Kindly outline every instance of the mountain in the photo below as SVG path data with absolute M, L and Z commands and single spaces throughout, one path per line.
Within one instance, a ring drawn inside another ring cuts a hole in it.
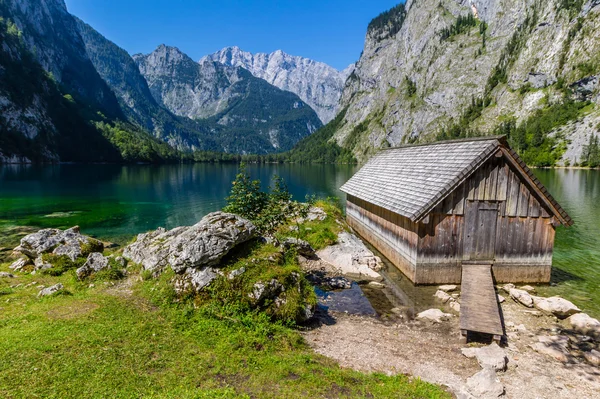
M 109 117 L 118 117 L 122 115 L 115 95 L 99 75 L 88 57 L 82 40 L 78 33 L 75 19 L 68 13 L 64 0 L 2 0 L 1 5 L 5 18 L 10 19 L 20 31 L 24 46 L 31 52 L 46 71 L 62 86 L 64 91 L 70 93 L 76 101 L 80 100 L 91 106 L 100 110 Z
M 316 144 L 338 145 L 362 161 L 381 148 L 409 143 L 479 135 L 507 134 L 511 143 L 531 165 L 544 166 L 579 163 L 586 164 L 586 144 L 600 129 L 599 91 L 600 69 L 600 0 L 426 0 L 408 1 L 376 17 L 368 26 L 363 53 L 346 83 L 340 103 L 344 115 L 329 129 L 329 136 L 304 139 L 302 146 L 313 149 Z
M 116 96 L 97 73 L 88 57 L 81 38 L 78 34 L 74 20 L 67 11 L 64 2 L 57 0 L 1 0 L 0 8 L 0 162 L 49 162 L 66 161 L 89 162 L 154 161 L 178 158 L 172 149 L 121 121 L 123 117 Z
M 217 151 L 222 149 L 218 142 L 212 136 L 211 127 L 184 117 L 175 116 L 155 100 L 145 79 L 141 74 L 136 63 L 126 51 L 107 39 L 86 23 L 76 18 L 78 30 L 82 38 L 88 55 L 97 71 L 118 97 L 121 108 L 128 120 L 133 122 L 156 137 L 181 150 L 210 150 Z
M 146 81 L 154 99 L 176 115 L 202 121 L 220 131 L 221 143 L 225 152 L 251 153 L 266 153 L 290 149 L 294 144 L 320 127 L 321 123 L 315 112 L 295 94 L 279 89 L 262 79 L 257 78 L 243 68 L 229 66 L 205 59 L 199 64 L 176 48 L 162 45 L 148 55 L 134 55 L 133 57 Z
M 261 53 L 253 54 L 242 50 L 238 47 L 227 47 L 213 54 L 203 57 L 200 61 L 210 60 L 219 62 L 226 65 L 241 67 L 251 72 L 254 76 L 263 79 L 281 89 L 293 92 L 315 110 L 323 123 L 327 123 L 333 119 L 339 110 L 339 101 L 346 79 L 354 69 L 353 64 L 341 72 L 326 64 L 302 57 L 289 55 L 279 49 L 271 54 Z

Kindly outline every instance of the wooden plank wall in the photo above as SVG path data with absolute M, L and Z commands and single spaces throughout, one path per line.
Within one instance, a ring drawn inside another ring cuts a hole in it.
M 417 224 L 400 215 L 352 196 L 348 195 L 346 211 L 348 222 L 355 230 L 388 258 L 394 264 L 408 276 L 414 273 L 414 267 L 417 257 Z
M 502 158 L 493 158 L 484 165 L 470 178 L 434 209 L 427 224 L 420 223 L 418 230 L 419 237 L 417 261 L 417 280 L 428 280 L 427 276 L 419 276 L 423 271 L 444 282 L 458 278 L 455 282 L 460 282 L 459 270 L 463 255 L 463 237 L 465 208 L 468 200 L 498 201 L 499 215 L 496 234 L 496 256 L 494 274 L 498 281 L 529 282 L 540 282 L 549 281 L 554 235 L 553 218 L 519 177 Z M 440 268 L 438 273 L 431 271 Z

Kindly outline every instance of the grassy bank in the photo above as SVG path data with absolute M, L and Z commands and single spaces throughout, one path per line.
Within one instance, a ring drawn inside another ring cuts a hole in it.
M 252 311 L 236 305 L 235 295 L 213 295 L 213 299 L 175 300 L 166 274 L 153 280 L 130 265 L 128 279 L 115 281 L 78 282 L 71 270 L 61 276 L 19 274 L 14 278 L 0 277 L 0 397 L 12 398 L 31 397 L 63 398 L 88 397 L 137 398 L 219 398 L 252 397 L 260 398 L 311 397 L 336 398 L 340 397 L 449 398 L 449 394 L 437 387 L 403 375 L 365 374 L 341 368 L 334 362 L 312 352 L 304 342 L 299 327 L 276 322 L 266 312 Z M 329 215 L 323 222 L 314 221 L 301 225 L 295 234 L 310 241 L 316 247 L 327 245 L 340 227 L 335 221 L 336 207 L 322 202 Z M 260 254 L 273 255 L 274 250 L 268 243 L 227 259 L 224 270 L 251 263 L 261 265 Z M 40 285 L 50 286 L 62 282 L 68 293 L 40 299 L 36 297 Z M 285 236 L 291 225 L 284 225 L 275 234 Z M 295 268 L 288 258 L 283 268 Z M 8 272 L 8 263 L 0 265 L 0 270 Z M 232 288 L 223 285 L 223 293 Z

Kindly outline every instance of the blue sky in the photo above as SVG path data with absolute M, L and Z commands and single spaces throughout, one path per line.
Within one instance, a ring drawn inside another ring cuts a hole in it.
M 370 20 L 382 12 L 398 4 L 401 0 L 288 0 L 284 1 L 266 0 L 247 1 L 217 0 L 66 0 L 69 11 L 82 19 L 108 38 L 131 53 L 149 53 L 162 43 L 178 47 L 195 60 L 224 47 L 236 45 L 249 52 L 270 52 L 280 49 L 290 54 L 303 56 L 328 63 L 339 70 L 357 60 L 362 50 L 366 28 Z

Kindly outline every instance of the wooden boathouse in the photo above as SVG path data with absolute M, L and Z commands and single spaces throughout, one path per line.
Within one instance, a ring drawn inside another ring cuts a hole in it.
M 350 226 L 382 253 L 415 284 L 461 283 L 463 266 L 471 264 L 490 266 L 495 282 L 526 282 L 541 283 L 550 281 L 555 228 L 560 224 L 568 226 L 573 223 L 571 219 L 514 151 L 508 145 L 504 136 L 440 142 L 426 145 L 411 145 L 383 150 L 376 155 L 347 182 L 340 189 L 347 194 L 347 220 Z

